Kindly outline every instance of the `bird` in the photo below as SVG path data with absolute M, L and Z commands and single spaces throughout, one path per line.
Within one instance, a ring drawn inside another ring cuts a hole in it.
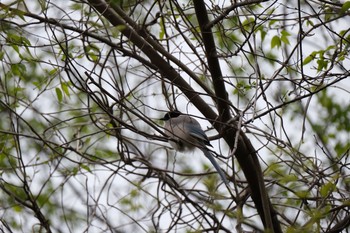
M 169 142 L 173 148 L 177 151 L 181 152 L 192 151 L 197 148 L 201 150 L 206 157 L 212 164 L 220 176 L 223 181 L 226 185 L 229 183 L 224 173 L 207 147 L 207 146 L 212 147 L 207 136 L 201 127 L 198 121 L 188 115 L 184 114 L 177 110 L 173 110 L 166 113 L 160 120 L 165 121 L 164 128 L 164 133 L 170 138 Z

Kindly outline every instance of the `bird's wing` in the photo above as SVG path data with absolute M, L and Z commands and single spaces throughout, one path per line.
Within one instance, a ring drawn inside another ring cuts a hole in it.
M 189 133 L 191 136 L 204 143 L 204 145 L 210 146 L 212 147 L 207 136 L 203 130 L 199 127 L 196 126 L 194 127 L 189 124 L 186 126 L 189 130 Z

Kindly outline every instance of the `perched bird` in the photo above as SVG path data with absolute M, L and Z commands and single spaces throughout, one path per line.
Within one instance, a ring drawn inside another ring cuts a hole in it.
M 170 143 L 174 149 L 181 152 L 194 150 L 196 148 L 200 149 L 204 154 L 210 161 L 217 171 L 225 184 L 228 184 L 228 180 L 218 164 L 206 146 L 212 147 L 205 133 L 202 129 L 200 125 L 197 120 L 176 110 L 166 113 L 164 117 L 160 119 L 166 122 L 164 126 L 165 130 L 165 134 L 170 138 Z

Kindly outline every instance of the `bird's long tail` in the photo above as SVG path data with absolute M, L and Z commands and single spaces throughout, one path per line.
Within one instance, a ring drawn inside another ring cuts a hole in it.
M 226 177 L 224 173 L 221 169 L 221 168 L 218 164 L 215 159 L 207 148 L 203 148 L 201 149 L 204 154 L 210 161 L 219 174 L 224 183 L 227 185 L 229 182 Z

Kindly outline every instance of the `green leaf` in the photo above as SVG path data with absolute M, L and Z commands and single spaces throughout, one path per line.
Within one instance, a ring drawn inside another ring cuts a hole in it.
M 18 54 L 20 55 L 19 47 L 15 44 L 11 44 L 11 46 L 17 53 Z
M 77 11 L 82 9 L 82 4 L 78 3 L 73 3 L 75 4 L 71 4 L 70 7 L 71 10 Z
M 299 180 L 299 178 L 294 174 L 287 174 L 283 176 L 282 177 L 280 181 L 282 184 L 286 184 L 291 182 L 295 182 Z
M 314 26 L 314 23 L 310 20 L 306 20 L 306 25 L 309 26 Z
M 100 57 L 100 49 L 96 46 L 97 45 L 91 44 L 87 46 L 86 47 L 86 52 L 88 56 L 92 61 L 97 62 L 98 62 L 98 61 Z
M 25 37 L 20 35 L 21 34 L 8 33 L 7 36 L 7 40 L 6 38 L 7 42 L 8 42 L 12 44 L 21 45 L 30 46 L 31 44 L 29 40 Z
M 249 31 L 255 24 L 255 18 L 251 17 L 247 18 L 246 20 L 244 20 L 242 24 L 245 29 L 245 30 Z
M 26 73 L 26 66 L 24 64 L 18 63 L 16 64 L 12 64 L 11 66 L 11 70 L 13 74 L 20 77 L 25 73 Z
M 63 98 L 63 96 L 62 92 L 60 88 L 55 88 L 56 94 L 59 102 L 62 102 Z
M 61 85 L 61 87 L 66 96 L 70 97 L 69 89 L 68 86 L 67 82 L 62 82 Z
M 279 174 L 283 173 L 282 172 L 282 168 L 283 169 L 282 165 L 278 163 L 273 163 L 272 165 L 271 163 L 264 173 L 269 175 L 273 175 L 274 173 Z
M 58 68 L 55 68 L 51 70 L 47 73 L 50 75 L 51 76 L 55 74 L 59 71 Z
M 295 192 L 296 196 L 302 199 L 309 197 L 310 193 L 310 191 L 308 190 L 299 190 L 301 191 L 297 191 Z
M 280 38 L 282 42 L 283 42 L 288 45 L 290 44 L 288 37 L 291 35 L 290 33 L 284 30 L 281 32 L 281 38 Z
M 328 183 L 327 183 L 321 186 L 320 191 L 321 196 L 325 198 L 326 197 L 331 193 L 334 191 L 335 187 L 336 187 L 334 183 L 330 182 Z
M 269 20 L 269 27 L 270 27 L 278 21 L 274 19 L 271 20 Z
M 31 46 L 31 44 L 29 40 L 25 37 L 21 37 L 21 42 L 26 46 Z
M 314 59 L 314 55 L 310 55 L 306 57 L 303 62 L 303 65 L 305 65 L 309 63 Z
M 262 41 L 264 41 L 265 38 L 267 34 L 267 32 L 263 26 L 261 24 L 259 27 L 258 25 L 257 31 L 259 31 L 260 32 Z
M 159 38 L 160 40 L 164 39 L 165 34 L 165 30 L 163 26 L 160 27 Z M 163 22 L 163 20 L 161 16 L 160 19 L 161 21 L 159 25 L 164 25 Z
M 326 51 L 333 50 L 331 49 L 336 49 L 336 46 L 335 45 L 331 45 L 329 46 L 324 50 Z
M 80 167 L 85 170 L 89 172 L 89 173 L 93 173 L 92 172 L 89 166 L 88 166 L 84 164 L 80 164 Z
M 116 28 L 115 29 L 119 30 L 117 31 L 122 31 L 127 27 L 124 25 L 118 25 L 114 27 Z
M 320 60 L 317 60 L 318 67 L 317 68 L 318 71 L 322 71 L 323 69 L 327 69 L 328 63 L 329 62 L 323 59 L 318 59 Z
M 23 207 L 19 205 L 15 205 L 11 208 L 17 213 L 21 213 L 23 211 Z
M 273 48 L 277 46 L 277 47 L 281 47 L 281 41 L 280 37 L 278 37 L 277 35 L 273 37 L 271 41 L 271 48 Z
M 346 1 L 342 6 L 341 11 L 344 13 L 348 10 L 350 9 L 350 1 Z

